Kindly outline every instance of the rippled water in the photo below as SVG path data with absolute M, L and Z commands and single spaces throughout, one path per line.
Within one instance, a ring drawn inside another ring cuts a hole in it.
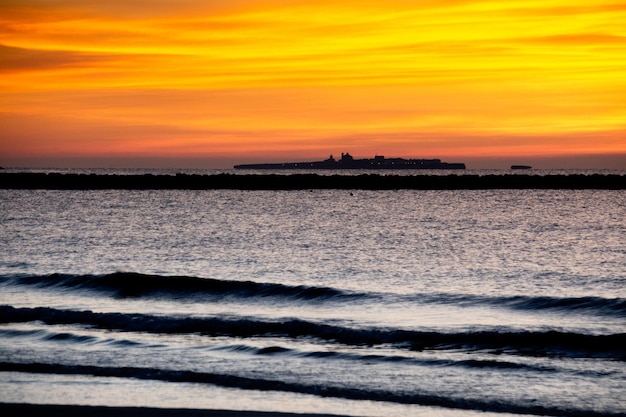
M 401 191 L 322 190 L 302 191 L 33 191 L 0 190 L 2 251 L 0 257 L 0 349 L 0 401 L 74 403 L 336 412 L 349 409 L 352 415 L 470 415 L 482 409 L 498 414 L 582 415 L 624 413 L 626 306 L 626 194 L 622 191 L 565 190 Z M 135 396 L 112 395 L 133 386 Z

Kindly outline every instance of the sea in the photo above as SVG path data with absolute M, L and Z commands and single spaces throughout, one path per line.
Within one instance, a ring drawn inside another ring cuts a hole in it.
M 521 415 L 570 416 L 626 416 L 626 190 L 315 190 L 291 191 L 199 190 L 0 190 L 0 402 L 272 411 L 370 416 L 501 417 Z M 94 172 L 107 176 L 130 171 L 111 169 Z

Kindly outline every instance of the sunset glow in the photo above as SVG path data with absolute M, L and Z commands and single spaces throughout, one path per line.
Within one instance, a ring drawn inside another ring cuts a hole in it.
M 326 158 L 331 153 L 349 152 L 358 156 L 436 157 L 449 160 L 584 155 L 626 155 L 626 3 L 613 0 L 575 1 L 553 0 L 497 1 L 493 0 L 379 1 L 244 0 L 222 1 L 188 0 L 147 2 L 62 0 L 7 0 L 0 4 L 0 163 L 50 158 L 205 158 L 212 161 Z

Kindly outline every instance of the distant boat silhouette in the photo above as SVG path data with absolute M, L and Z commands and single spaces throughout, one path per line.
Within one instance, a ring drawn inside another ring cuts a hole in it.
M 337 169 L 466 169 L 465 163 L 451 163 L 443 162 L 439 159 L 415 159 L 393 158 L 386 158 L 383 156 L 376 156 L 370 159 L 355 159 L 348 153 L 342 153 L 341 159 L 337 160 L 331 155 L 328 159 L 322 161 L 306 162 L 271 163 L 251 164 L 235 165 L 234 169 L 328 169 L 332 170 Z
M 523 170 L 532 169 L 532 167 L 527 165 L 512 165 L 511 168 L 511 170 Z

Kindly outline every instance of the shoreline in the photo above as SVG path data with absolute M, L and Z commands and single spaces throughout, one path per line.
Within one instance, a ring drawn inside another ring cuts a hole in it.
M 294 174 L 286 175 L 269 174 L 255 175 L 243 175 L 227 174 L 205 175 L 182 174 L 170 175 L 117 175 L 38 173 L 0 173 L 0 189 L 90 190 L 104 190 L 108 189 L 129 190 L 200 190 L 223 189 L 246 190 L 303 190 L 326 189 L 383 190 L 482 190 L 505 189 L 562 189 L 581 190 L 588 189 L 611 190 L 626 190 L 626 176 L 614 174 L 572 175 L 484 175 L 418 175 L 406 176 L 373 174 L 345 175 Z
M 28 417 L 109 417 L 175 417 L 295 417 L 350 417 L 346 415 L 331 414 L 291 413 L 278 412 L 246 411 L 207 409 L 165 408 L 137 407 L 119 407 L 75 405 L 38 404 L 18 403 L 0 403 L 0 415 Z

